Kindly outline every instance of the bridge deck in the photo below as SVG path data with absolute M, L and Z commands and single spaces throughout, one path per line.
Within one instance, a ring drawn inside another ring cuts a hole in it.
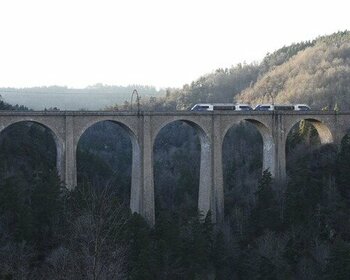
M 206 116 L 213 115 L 236 115 L 250 116 L 269 115 L 293 115 L 314 116 L 320 115 L 324 116 L 327 115 L 331 116 L 340 115 L 350 115 L 350 111 L 323 111 L 319 110 L 303 111 L 207 111 L 203 112 L 185 111 L 140 111 L 139 113 L 134 111 L 16 111 L 0 111 L 0 116 L 195 116 L 202 115 Z

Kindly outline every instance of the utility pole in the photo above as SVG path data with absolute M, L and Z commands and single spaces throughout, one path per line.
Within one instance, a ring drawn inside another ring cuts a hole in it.
M 136 96 L 137 108 L 137 112 L 139 116 L 140 114 L 140 99 L 141 99 L 139 95 L 137 90 L 135 89 L 134 89 L 131 96 L 131 101 L 130 103 L 131 107 L 131 111 L 133 110 L 133 106 L 132 108 L 133 102 L 133 98 L 135 94 Z

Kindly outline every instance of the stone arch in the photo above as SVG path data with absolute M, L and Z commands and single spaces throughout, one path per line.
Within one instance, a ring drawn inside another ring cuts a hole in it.
M 142 205 L 142 195 L 143 197 L 142 188 L 142 168 L 141 151 L 139 142 L 136 134 L 134 130 L 127 124 L 119 120 L 116 120 L 112 118 L 105 118 L 101 119 L 96 119 L 84 124 L 80 129 L 75 137 L 74 150 L 75 157 L 76 159 L 77 148 L 80 140 L 84 133 L 90 128 L 96 124 L 107 121 L 114 123 L 120 126 L 127 134 L 131 142 L 132 148 L 132 159 L 131 178 L 130 201 L 130 208 L 132 212 L 141 213 Z
M 246 119 L 246 122 L 247 121 L 255 126 L 260 133 L 262 137 L 263 141 L 263 171 L 267 169 L 271 172 L 272 176 L 275 176 L 275 142 L 272 135 L 272 131 L 265 124 L 260 121 L 259 121 L 252 119 Z
M 201 141 L 206 139 L 209 140 L 209 136 L 210 134 L 208 130 L 206 129 L 204 125 L 199 122 L 196 121 L 196 120 L 180 117 L 178 118 L 174 118 L 163 120 L 154 130 L 152 134 L 153 134 L 152 141 L 152 148 L 154 145 L 155 139 L 156 139 L 159 133 L 163 128 L 172 123 L 178 121 L 184 122 L 185 123 L 192 127 L 197 132 L 200 137 Z
M 323 119 L 322 116 L 318 118 L 314 116 L 303 116 L 293 117 L 292 115 L 290 119 L 286 118 L 285 132 L 283 146 L 284 144 L 285 162 L 285 166 L 286 178 L 292 175 L 293 173 L 299 165 L 299 160 L 311 150 L 318 149 L 322 145 L 334 143 L 335 130 L 335 126 L 331 128 L 329 120 L 327 117 Z M 313 131 L 307 130 L 307 137 L 299 137 L 299 133 L 296 133 L 298 129 L 298 125 L 302 120 L 312 125 L 311 126 L 314 130 L 313 132 L 316 130 L 317 134 L 309 133 Z M 293 136 L 298 136 L 294 139 Z
M 271 172 L 271 174 L 274 178 L 275 174 L 275 141 L 273 137 L 272 131 L 266 123 L 260 120 L 255 119 L 251 118 L 243 118 L 238 121 L 234 123 L 238 124 L 241 121 L 246 121 L 254 126 L 259 132 L 263 140 L 263 171 L 267 169 Z M 222 139 L 224 139 L 228 131 L 234 124 L 229 124 L 231 125 L 227 126 L 223 132 L 223 136 Z
M 118 119 L 116 119 L 109 117 L 105 117 L 101 118 L 93 118 L 93 119 L 86 122 L 84 120 L 84 123 L 77 127 L 76 131 L 74 132 L 76 133 L 75 138 L 75 142 L 77 145 L 81 137 L 85 132 L 88 129 L 96 124 L 101 122 L 108 121 L 115 123 L 121 126 L 127 133 L 132 140 L 134 139 L 137 140 L 137 134 L 135 130 L 128 123 Z
M 325 144 L 332 143 L 334 142 L 334 138 L 333 133 L 332 133 L 330 128 L 322 121 L 315 118 L 298 118 L 289 125 L 286 130 L 286 137 L 288 136 L 294 126 L 298 123 L 303 120 L 310 122 L 317 131 L 318 134 L 321 142 L 321 144 Z
M 25 123 L 27 122 L 31 123 L 35 123 L 44 127 L 49 130 L 49 131 L 53 138 L 56 144 L 60 143 L 63 140 L 57 135 L 59 135 L 58 131 L 52 126 L 44 121 L 39 120 L 27 119 L 21 119 L 19 120 L 18 120 L 8 123 L 5 125 L 1 127 L 0 132 L 1 133 L 6 129 L 11 126 L 15 124 L 21 123 Z
M 30 119 L 21 119 L 8 123 L 1 127 L 0 134 L 2 133 L 8 128 L 14 125 L 22 123 L 34 123 L 39 125 L 43 127 L 48 130 L 53 139 L 55 143 L 56 149 L 56 168 L 59 175 L 62 181 L 64 181 L 64 175 L 65 177 L 64 170 L 64 146 L 65 148 L 64 141 L 57 135 L 59 135 L 58 131 L 53 127 L 49 124 L 43 121 L 36 120 Z
M 172 118 L 164 121 L 156 128 L 152 138 L 152 153 L 153 155 L 155 141 L 159 134 L 161 130 L 172 123 L 179 121 L 187 124 L 194 129 L 199 137 L 201 149 L 200 154 L 200 164 L 199 181 L 198 204 L 198 210 L 205 215 L 206 215 L 209 210 L 213 210 L 213 185 L 212 162 L 212 145 L 210 135 L 203 125 L 192 119 L 180 118 Z

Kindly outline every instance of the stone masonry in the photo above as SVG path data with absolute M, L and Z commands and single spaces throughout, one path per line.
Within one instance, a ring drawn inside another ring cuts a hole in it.
M 322 144 L 331 143 L 340 144 L 341 140 L 350 127 L 350 112 L 309 111 L 305 112 L 292 111 L 288 112 L 258 112 L 254 111 L 240 112 L 189 112 L 185 111 L 173 112 L 143 112 L 139 114 L 132 112 L 82 111 L 28 111 L 24 112 L 16 111 L 1 111 L 0 116 L 0 131 L 15 123 L 26 121 L 38 123 L 48 128 L 51 132 L 57 146 L 57 168 L 61 178 L 68 188 L 74 188 L 77 183 L 76 152 L 79 139 L 88 128 L 101 121 L 112 121 L 122 126 L 127 132 L 130 137 L 132 145 L 132 163 L 131 196 L 130 207 L 133 212 L 140 213 L 152 226 L 155 221 L 153 159 L 153 145 L 158 134 L 163 127 L 175 121 L 184 121 L 195 129 L 200 137 L 201 152 L 198 207 L 204 214 L 211 210 L 213 222 L 223 222 L 224 212 L 224 201 L 222 155 L 222 147 L 224 138 L 228 130 L 234 125 L 244 121 L 249 122 L 255 126 L 261 134 L 263 141 L 263 170 L 269 169 L 276 182 L 281 183 L 286 182 L 286 168 L 285 149 L 287 136 L 293 126 L 301 120 L 306 120 L 312 123 L 318 132 Z

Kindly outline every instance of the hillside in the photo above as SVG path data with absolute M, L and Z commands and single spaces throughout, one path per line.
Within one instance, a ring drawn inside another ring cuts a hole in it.
M 326 107 L 332 110 L 336 104 L 342 110 L 350 110 L 350 104 L 350 56 L 350 31 L 344 31 L 320 37 L 312 41 L 308 41 L 285 46 L 266 56 L 260 63 L 240 64 L 224 69 L 218 69 L 212 73 L 206 74 L 190 84 L 184 85 L 182 89 L 168 90 L 165 98 L 160 98 L 153 100 L 153 104 L 144 104 L 158 110 L 164 108 L 176 110 L 186 110 L 194 104 L 202 102 L 241 102 L 249 103 L 253 105 L 263 102 L 300 103 L 309 103 L 313 108 L 320 109 Z
M 340 34 L 336 34 L 316 40 L 314 44 L 298 52 L 288 60 L 278 66 L 272 67 L 257 80 L 253 85 L 242 91 L 240 95 L 236 96 L 235 100 L 254 104 L 267 102 L 284 103 L 306 103 L 310 105 L 314 108 L 320 109 L 326 107 L 331 110 L 336 106 L 342 110 L 350 110 L 350 35 L 348 31 Z

